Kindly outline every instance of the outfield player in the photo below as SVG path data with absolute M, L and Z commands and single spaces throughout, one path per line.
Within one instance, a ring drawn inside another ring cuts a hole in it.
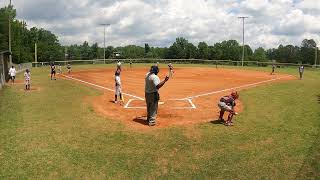
M 71 66 L 69 62 L 67 65 L 67 70 L 69 75 L 71 71 Z
M 25 84 L 25 88 L 26 90 L 30 90 L 30 84 L 31 74 L 29 70 L 30 69 L 26 69 L 25 74 L 24 72 Z
M 16 70 L 14 66 L 13 66 L 9 69 L 9 73 L 8 73 L 10 77 L 12 84 L 14 84 L 16 74 Z
M 59 74 L 62 74 L 62 68 L 60 64 L 59 63 L 58 68 Z
M 158 90 L 169 80 L 169 76 L 166 76 L 164 80 L 161 83 L 159 78 L 157 75 L 159 72 L 159 70 L 158 66 L 152 66 L 150 70 L 151 71 L 147 73 L 145 79 L 145 97 L 147 108 L 147 120 L 149 124 L 149 126 L 154 126 L 156 123 L 156 117 L 158 109 L 158 103 L 160 98 Z
M 298 69 L 299 70 L 300 80 L 302 79 L 304 71 L 304 66 L 302 65 L 300 65 Z
M 219 120 L 227 126 L 232 126 L 233 124 L 233 120 L 232 122 L 233 115 L 235 115 L 237 114 L 234 109 L 234 108 L 236 105 L 235 100 L 239 98 L 239 96 L 237 92 L 233 92 L 229 95 L 221 97 L 220 102 L 219 100 L 218 106 L 221 110 L 220 111 Z M 223 118 L 223 114 L 224 116 L 225 111 L 229 112 L 228 118 L 226 122 Z
M 274 75 L 276 66 L 273 64 L 272 67 L 272 71 L 270 75 Z
M 115 98 L 114 103 L 117 103 L 118 101 L 118 95 L 120 99 L 121 102 L 123 98 L 122 97 L 121 84 L 120 71 L 118 68 L 115 73 Z
M 56 71 L 54 63 L 52 63 L 50 67 L 51 71 L 51 81 L 52 79 L 56 80 L 55 75 L 56 75 Z

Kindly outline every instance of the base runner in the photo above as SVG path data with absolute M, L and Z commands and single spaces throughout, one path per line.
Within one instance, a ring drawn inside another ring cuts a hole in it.
M 232 92 L 231 95 L 229 95 L 221 97 L 221 98 L 218 104 L 218 107 L 221 109 L 220 112 L 219 120 L 227 126 L 231 126 L 233 125 L 233 121 L 232 120 L 234 115 L 238 115 L 237 114 L 234 109 L 234 108 L 236 105 L 235 100 L 239 98 L 239 96 L 237 92 L 235 91 L 236 92 Z M 226 122 L 223 118 L 223 114 L 224 116 L 225 111 L 229 112 L 228 118 Z

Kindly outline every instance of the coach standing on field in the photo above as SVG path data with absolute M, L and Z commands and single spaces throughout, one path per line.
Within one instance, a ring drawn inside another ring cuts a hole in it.
M 159 68 L 156 66 L 152 66 L 150 70 L 151 71 L 146 74 L 145 83 L 145 96 L 147 108 L 147 120 L 149 124 L 149 126 L 154 126 L 156 123 L 156 118 L 158 107 L 158 102 L 160 98 L 158 90 L 169 80 L 169 77 L 167 75 L 165 78 L 161 83 L 160 80 L 158 76 L 157 75 L 159 72 Z

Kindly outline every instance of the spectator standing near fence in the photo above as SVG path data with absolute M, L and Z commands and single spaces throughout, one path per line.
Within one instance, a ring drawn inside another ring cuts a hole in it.
M 16 74 L 16 70 L 14 66 L 13 66 L 9 69 L 9 73 L 8 73 L 10 77 L 12 84 L 14 84 Z
M 156 75 L 159 73 L 159 69 L 158 66 L 152 66 L 150 70 L 151 71 L 147 73 L 145 79 L 145 97 L 147 108 L 147 119 L 149 126 L 154 126 L 156 123 L 156 119 L 158 108 L 158 103 L 160 98 L 158 90 L 169 80 L 169 77 L 167 75 L 165 78 L 161 83 L 160 80 L 158 76 Z
M 26 69 L 25 74 L 24 72 L 25 84 L 25 88 L 26 90 L 30 90 L 30 86 L 31 82 L 30 84 L 31 77 L 31 74 L 29 70 L 30 69 Z

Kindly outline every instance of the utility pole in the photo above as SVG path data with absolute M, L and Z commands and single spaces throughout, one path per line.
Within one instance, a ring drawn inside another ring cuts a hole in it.
M 105 60 L 106 62 L 105 53 L 105 32 L 106 26 L 110 26 L 110 24 L 102 23 L 104 24 L 99 24 L 103 26 L 104 26 L 104 64 L 106 63 Z
M 37 67 L 37 43 L 35 43 L 35 67 Z
M 317 65 L 316 67 L 317 64 L 317 54 L 318 48 L 319 47 L 315 46 L 315 61 L 314 64 L 316 69 Z
M 9 57 L 10 67 L 12 64 L 12 57 L 11 42 L 11 14 L 9 13 L 11 13 L 9 10 L 8 19 L 8 26 L 9 30 L 8 28 L 9 34 L 8 33 L 9 37 L 9 45 L 8 43 L 9 47 L 9 54 L 10 52 Z M 11 9 L 11 0 L 10 1 L 8 10 L 10 7 Z
M 249 17 L 241 16 L 237 18 L 242 19 L 243 25 L 243 42 L 242 55 L 242 65 L 243 67 L 244 55 L 244 20 Z

